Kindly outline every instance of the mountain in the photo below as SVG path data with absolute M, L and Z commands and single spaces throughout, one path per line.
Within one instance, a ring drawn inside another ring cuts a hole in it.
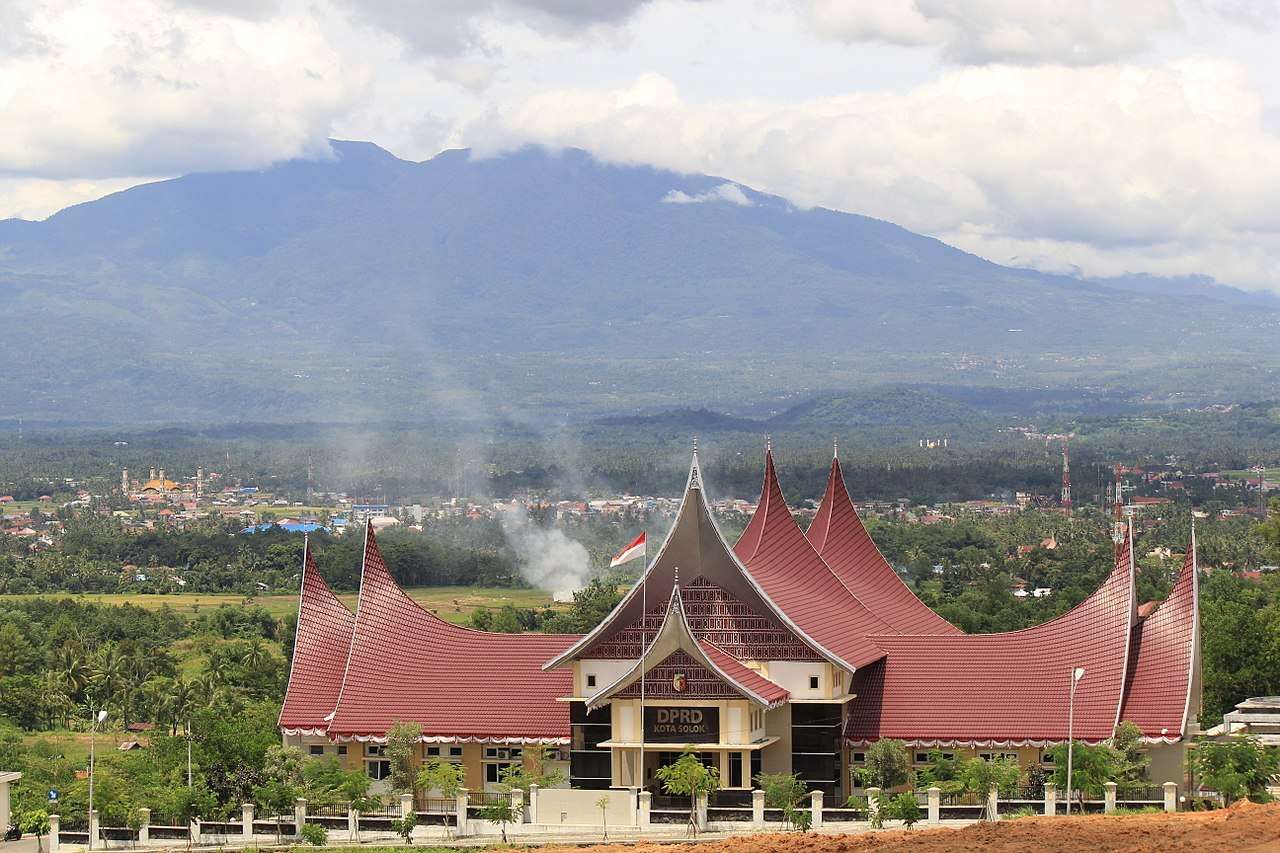
M 602 164 L 580 150 L 552 153 L 535 147 L 484 160 L 455 150 L 415 164 L 368 143 L 334 141 L 331 159 L 287 162 L 262 171 L 198 174 L 141 186 L 65 210 L 42 222 L 0 221 L 0 330 L 6 341 L 6 370 L 0 373 L 0 405 L 9 417 L 132 422 L 504 418 L 530 411 L 561 418 L 706 405 L 751 416 L 765 416 L 822 393 L 893 381 L 1029 387 L 1098 386 L 1177 399 L 1275 391 L 1279 308 L 1205 286 L 1166 294 L 1140 277 L 1112 285 L 1000 266 L 890 223 L 832 210 L 805 210 L 717 177 Z

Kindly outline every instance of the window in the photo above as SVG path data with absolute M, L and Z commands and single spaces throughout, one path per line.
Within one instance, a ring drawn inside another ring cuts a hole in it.
M 819 676 L 809 676 L 809 689 L 818 689 L 820 681 Z
M 461 759 L 463 754 L 463 748 L 460 746 L 451 746 L 449 749 L 449 756 L 452 760 L 454 758 Z
M 865 752 L 853 752 L 851 755 L 851 762 L 855 764 L 865 764 L 866 758 Z
M 366 743 L 365 746 L 365 755 L 369 757 L 382 757 L 385 753 L 385 744 Z
M 917 751 L 914 755 L 914 762 L 917 764 L 926 764 L 930 761 L 928 752 Z
M 389 778 L 391 774 L 391 765 L 389 761 L 385 760 L 368 760 L 366 764 L 367 775 L 374 780 L 381 780 Z
M 337 754 L 340 756 L 347 756 L 347 745 L 337 745 Z
M 427 746 L 425 752 L 425 753 L 428 758 L 437 757 L 437 759 L 440 755 L 440 747 L 436 746 Z
M 914 753 L 914 762 L 917 764 L 928 764 L 932 762 L 931 756 L 931 752 L 925 751 L 918 751 Z M 943 760 L 954 760 L 955 756 L 954 752 L 940 752 L 939 754 Z
M 1007 752 L 1000 754 L 1000 758 L 1005 760 L 1017 762 L 1019 759 L 1018 753 L 1011 753 Z
M 729 777 L 730 787 L 740 788 L 744 786 L 742 753 L 735 751 L 729 753 Z
M 979 752 L 978 756 L 981 760 L 989 762 L 993 760 L 993 753 L 987 752 Z
M 309 754 L 312 756 L 323 756 L 325 752 L 325 747 L 322 745 L 311 745 L 309 748 Z
M 510 767 L 518 765 L 522 760 L 522 748 L 508 748 L 486 747 L 484 755 L 484 771 L 486 784 L 499 784 L 502 780 L 503 771 Z
M 592 688 L 596 687 L 596 675 L 592 674 L 588 674 L 586 677 L 586 683 L 588 688 Z
M 1043 750 L 1041 754 L 1041 763 L 1048 765 L 1054 765 L 1054 757 L 1052 752 L 1048 750 Z

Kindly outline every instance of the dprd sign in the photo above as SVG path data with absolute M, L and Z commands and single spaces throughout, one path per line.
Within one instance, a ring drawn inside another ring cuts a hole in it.
M 715 707 L 645 707 L 644 712 L 645 741 L 656 743 L 702 743 L 717 742 L 719 735 L 719 709 Z

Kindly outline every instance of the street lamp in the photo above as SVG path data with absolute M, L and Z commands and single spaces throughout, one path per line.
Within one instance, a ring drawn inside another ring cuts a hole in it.
M 107 710 L 99 710 L 91 720 L 91 748 L 89 764 L 89 779 L 88 804 L 90 824 L 88 847 L 92 850 L 94 839 L 94 834 L 92 825 L 94 786 L 94 772 L 96 753 L 96 730 L 98 725 L 106 720 Z
M 1068 749 L 1067 761 L 1066 792 L 1066 814 L 1070 815 L 1071 806 L 1073 758 L 1073 741 L 1074 701 L 1077 685 L 1087 671 L 1082 667 L 1076 667 L 1072 669 L 1069 698 Z

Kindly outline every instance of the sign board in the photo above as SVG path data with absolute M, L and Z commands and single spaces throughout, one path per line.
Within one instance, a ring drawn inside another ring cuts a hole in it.
M 674 744 L 699 743 L 713 743 L 719 740 L 719 709 L 715 707 L 645 707 L 644 712 L 644 735 L 646 742 Z
M 48 799 L 50 802 L 54 802 L 58 801 L 59 797 L 59 791 L 56 789 L 48 789 Z

